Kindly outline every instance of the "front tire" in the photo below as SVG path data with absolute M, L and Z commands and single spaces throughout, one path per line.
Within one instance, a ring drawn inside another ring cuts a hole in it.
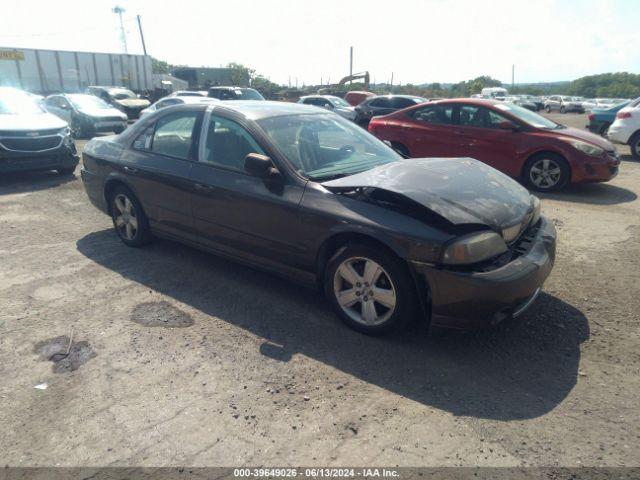
M 569 181 L 571 177 L 571 170 L 565 159 L 560 155 L 553 153 L 541 153 L 529 159 L 525 165 L 523 172 L 523 178 L 525 182 L 531 189 L 544 192 L 548 192 L 561 190 Z
M 629 144 L 631 151 L 632 156 L 636 161 L 640 161 L 640 132 L 636 132 L 631 138 L 629 142 Z
M 327 296 L 335 312 L 350 327 L 365 334 L 374 335 L 385 333 L 405 326 L 412 317 L 415 307 L 415 289 L 406 266 L 399 258 L 381 249 L 366 245 L 354 244 L 342 248 L 329 262 L 325 271 L 324 288 Z
M 133 247 L 138 247 L 149 243 L 151 239 L 151 234 L 147 218 L 139 201 L 130 189 L 123 186 L 118 186 L 114 190 L 111 196 L 110 203 L 111 214 L 115 230 L 122 241 L 127 245 Z

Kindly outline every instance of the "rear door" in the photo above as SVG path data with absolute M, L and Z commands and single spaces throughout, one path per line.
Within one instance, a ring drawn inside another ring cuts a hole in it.
M 479 160 L 503 172 L 515 177 L 519 174 L 520 169 L 517 160 L 518 156 L 517 145 L 524 145 L 524 132 L 501 129 L 499 124 L 511 121 L 492 109 L 481 106 L 468 104 L 460 104 L 458 115 L 458 129 L 463 145 L 462 155 Z
M 159 118 L 135 138 L 129 149 L 125 150 L 120 158 L 124 171 L 134 188 L 153 227 L 175 235 L 182 236 L 193 233 L 193 224 L 191 216 L 191 185 L 189 177 L 193 162 L 197 155 L 198 137 L 203 112 L 199 110 L 182 110 L 167 113 Z
M 299 205 L 304 189 L 281 176 L 265 179 L 249 175 L 244 169 L 244 159 L 248 153 L 268 154 L 266 149 L 249 130 L 248 126 L 214 111 L 207 120 L 199 160 L 191 170 L 190 177 L 193 186 L 192 207 L 195 226 L 204 243 L 212 248 L 262 262 L 293 265 L 300 248 L 297 242 L 298 215 Z
M 398 121 L 398 141 L 407 147 L 412 157 L 454 157 L 463 156 L 464 148 L 458 131 L 454 123 L 454 104 L 429 104 L 407 112 L 408 121 Z

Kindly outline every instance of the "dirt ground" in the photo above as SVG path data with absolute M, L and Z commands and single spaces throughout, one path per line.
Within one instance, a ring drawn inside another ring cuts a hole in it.
M 609 183 L 574 187 L 562 193 L 543 196 L 543 212 L 554 220 L 559 232 L 558 261 L 543 294 L 526 315 L 486 332 L 431 331 L 421 328 L 386 338 L 367 338 L 344 327 L 317 294 L 280 279 L 171 242 L 159 241 L 143 249 L 129 249 L 118 240 L 108 218 L 90 206 L 79 178 L 60 178 L 54 172 L 0 177 L 0 464 L 15 466 L 232 466 L 236 465 L 565 466 L 640 466 L 639 351 L 640 289 L 640 164 L 631 160 L 627 147 L 618 147 L 625 154 L 618 177 Z M 561 121 L 582 127 L 587 123 L 584 115 L 556 115 Z

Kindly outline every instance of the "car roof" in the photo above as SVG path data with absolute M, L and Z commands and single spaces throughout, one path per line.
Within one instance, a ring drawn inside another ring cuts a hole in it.
M 227 109 L 238 113 L 251 120 L 258 120 L 271 117 L 291 115 L 310 114 L 330 114 L 323 110 L 312 106 L 296 103 L 271 101 L 251 100 L 239 100 L 237 101 L 216 103 L 215 109 Z
M 217 103 L 221 101 L 215 98 L 200 96 L 167 96 L 160 100 L 164 100 L 169 98 L 174 99 L 178 99 L 184 103 L 187 104 L 211 103 Z
M 221 89 L 240 90 L 247 90 L 249 89 L 254 90 L 254 89 L 250 87 L 230 86 L 213 86 L 209 88 L 209 90 L 214 89 Z

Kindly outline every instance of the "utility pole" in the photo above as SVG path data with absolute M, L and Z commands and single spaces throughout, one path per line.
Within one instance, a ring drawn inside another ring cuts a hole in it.
M 350 49 L 350 62 L 349 75 L 352 76 L 353 74 L 353 46 L 351 46 Z
M 141 19 L 140 15 L 137 15 L 137 21 L 140 35 L 143 49 L 143 52 L 145 56 L 147 55 L 147 51 L 145 41 L 141 24 Z
M 511 85 L 513 91 L 515 84 L 515 64 L 512 64 L 512 80 Z
M 122 15 L 125 11 L 125 9 L 119 6 L 115 6 L 112 10 L 112 12 L 118 15 L 120 24 L 121 36 L 121 40 L 123 47 L 125 53 L 128 53 L 127 43 L 126 40 L 126 35 L 123 20 Z
M 391 76 L 390 84 L 392 88 L 393 85 L 394 73 L 392 71 Z

